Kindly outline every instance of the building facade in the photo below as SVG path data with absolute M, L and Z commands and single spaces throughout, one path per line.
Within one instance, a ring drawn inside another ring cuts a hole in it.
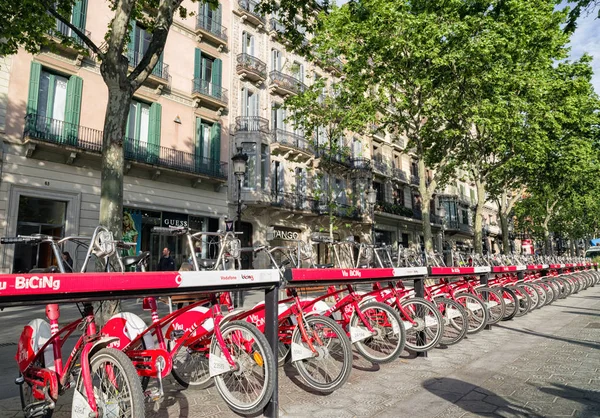
M 318 64 L 286 50 L 278 17 L 258 14 L 254 0 L 237 1 L 221 0 L 218 9 L 187 0 L 183 6 L 197 14 L 184 20 L 176 16 L 162 56 L 150 77 L 136 93 L 130 108 L 125 142 L 124 238 L 137 243 L 136 251 L 151 251 L 151 268 L 156 266 L 163 247 L 169 247 L 178 266 L 191 252 L 180 239 L 153 234 L 152 226 L 183 225 L 209 232 L 224 228 L 241 213 L 242 246 L 263 244 L 282 245 L 326 237 L 407 246 L 422 244 L 422 222 L 416 162 L 402 140 L 374 127 L 365 133 L 349 133 L 339 140 L 339 153 L 323 153 L 319 130 L 311 139 L 290 123 L 283 104 L 286 98 L 299 92 L 319 78 L 326 79 L 329 90 L 341 74 L 336 63 Z M 91 234 L 99 219 L 100 185 L 100 161 L 107 92 L 95 57 L 64 46 L 57 41 L 56 49 L 33 56 L 22 50 L 0 62 L 0 135 L 3 144 L 0 176 L 0 235 L 40 233 L 59 236 Z M 472 244 L 473 187 L 461 180 L 434 197 L 430 211 L 436 247 L 469 248 Z M 110 15 L 107 3 L 79 0 L 73 10 L 71 22 L 101 46 Z M 6 245 L 0 249 L 0 269 L 5 273 L 52 265 L 51 253 Z M 150 38 L 142 23 L 133 22 L 127 54 L 132 70 L 146 51 Z M 229 161 L 238 150 L 249 156 L 245 175 L 236 177 Z M 244 257 L 245 267 L 262 267 L 266 261 L 248 253 Z M 372 186 L 377 192 L 376 204 L 370 207 L 365 192 Z M 328 260 L 324 245 L 314 245 L 320 263 Z M 487 239 L 497 224 L 490 206 Z M 70 29 L 58 22 L 55 30 L 70 37 Z M 438 216 L 441 205 L 447 210 L 445 222 Z M 79 258 L 78 248 L 69 248 Z

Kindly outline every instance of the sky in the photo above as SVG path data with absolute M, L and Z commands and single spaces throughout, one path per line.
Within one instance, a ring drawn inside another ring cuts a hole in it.
M 577 29 L 572 36 L 570 46 L 571 50 L 569 59 L 572 61 L 578 59 L 586 52 L 594 58 L 592 64 L 594 72 L 592 83 L 597 94 L 600 94 L 600 19 L 597 19 L 598 14 L 598 10 L 595 10 L 590 13 L 582 15 L 578 21 Z M 336 4 L 340 6 L 349 0 L 336 0 Z M 563 9 L 568 2 L 564 1 L 557 7 Z

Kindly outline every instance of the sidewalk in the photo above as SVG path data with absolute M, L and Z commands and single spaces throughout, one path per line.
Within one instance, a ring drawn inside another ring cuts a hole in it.
M 285 417 L 422 417 L 443 418 L 486 416 L 521 417 L 575 416 L 580 417 L 600 417 L 600 287 L 595 287 L 527 315 L 472 336 L 455 346 L 431 351 L 428 358 L 412 358 L 406 351 L 397 362 L 381 366 L 373 365 L 355 354 L 353 372 L 343 389 L 327 396 L 307 392 L 296 375 L 294 367 L 289 365 L 279 371 L 280 416 Z M 215 388 L 182 391 L 168 378 L 165 400 L 161 405 L 148 405 L 146 417 L 236 417 L 219 398 Z M 19 396 L 0 400 L 0 417 L 21 416 Z M 59 401 L 54 417 L 70 417 L 70 396 L 66 396 Z M 13 380 L 15 373 L 5 375 L 2 369 L 2 380 Z

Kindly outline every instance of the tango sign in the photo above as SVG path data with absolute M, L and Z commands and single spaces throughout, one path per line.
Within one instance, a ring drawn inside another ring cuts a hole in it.
M 291 240 L 296 240 L 300 239 L 300 231 L 294 229 L 275 226 L 273 228 L 273 232 L 272 239 Z

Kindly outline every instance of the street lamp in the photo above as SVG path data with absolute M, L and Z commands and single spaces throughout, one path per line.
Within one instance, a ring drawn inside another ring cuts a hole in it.
M 244 178 L 246 170 L 248 158 L 248 155 L 243 152 L 241 147 L 237 147 L 237 153 L 232 157 L 233 167 L 233 172 L 236 177 L 238 181 L 238 188 L 237 211 L 237 226 L 235 229 L 237 232 L 241 231 L 241 222 L 242 200 L 241 193 L 242 185 L 242 181 Z
M 375 206 L 377 197 L 377 191 L 371 186 L 369 190 L 367 192 L 367 200 L 371 213 L 371 235 L 372 243 L 375 244 L 375 240 L 374 227 L 375 226 L 374 211 Z

